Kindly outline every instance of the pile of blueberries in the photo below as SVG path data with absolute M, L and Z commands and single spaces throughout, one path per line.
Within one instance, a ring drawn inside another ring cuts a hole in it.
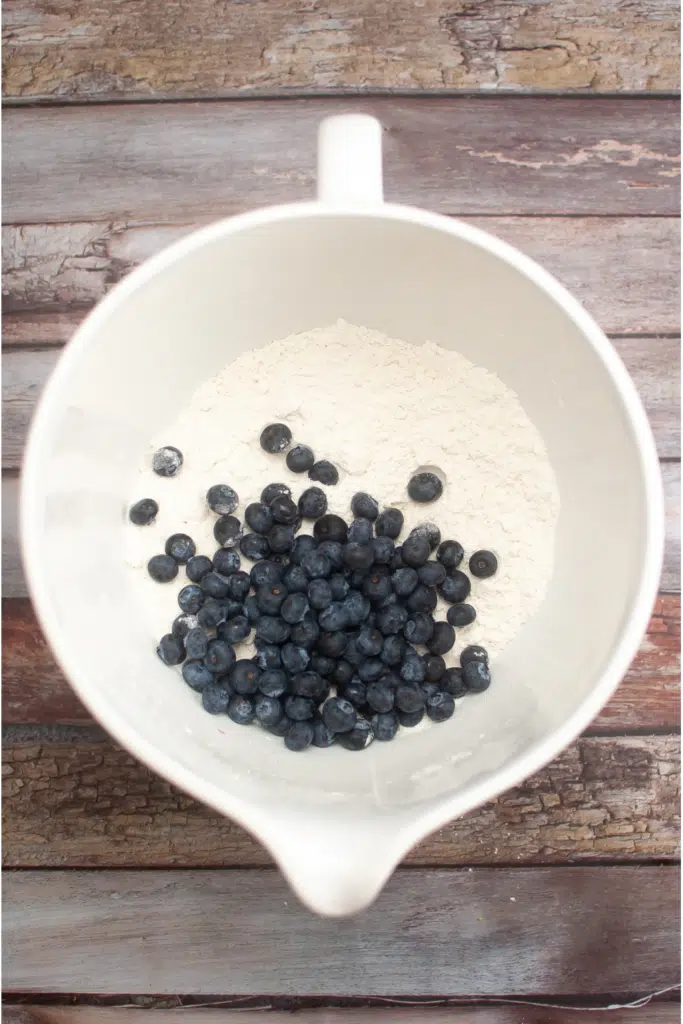
M 358 492 L 351 501 L 352 523 L 327 512 L 327 495 L 317 486 L 308 487 L 295 502 L 287 485 L 273 482 L 264 488 L 260 501 L 247 505 L 243 524 L 234 514 L 240 499 L 230 486 L 219 484 L 208 489 L 207 504 L 217 515 L 213 533 L 220 546 L 212 558 L 197 554 L 193 540 L 183 533 L 168 537 L 164 554 L 154 556 L 147 565 L 150 576 L 160 584 L 174 580 L 183 564 L 188 581 L 177 596 L 180 612 L 156 650 L 164 665 L 181 665 L 184 681 L 201 695 L 204 709 L 213 714 L 225 713 L 238 725 L 257 723 L 280 737 L 292 752 L 337 744 L 349 750 L 362 750 L 374 740 L 390 741 L 401 727 L 414 727 L 427 715 L 433 722 L 445 722 L 454 712 L 456 698 L 485 691 L 492 682 L 486 649 L 468 645 L 460 654 L 460 667 L 447 668 L 443 657 L 455 644 L 455 630 L 473 623 L 477 612 L 467 601 L 471 588 L 470 577 L 460 569 L 465 550 L 456 540 L 441 540 L 439 528 L 431 522 L 417 527 L 400 543 L 404 517 L 398 508 L 379 509 L 376 499 Z M 477 551 L 469 558 L 470 575 L 486 579 L 496 572 L 497 560 L 490 551 Z M 182 453 L 168 447 L 155 454 L 153 465 L 163 476 L 175 475 L 182 464 Z M 132 506 L 129 519 L 140 526 L 153 521 L 159 508 L 151 498 Z M 234 646 L 248 640 L 254 631 L 255 657 L 238 659 Z M 445 622 L 434 619 L 438 594 L 450 604 Z M 298 533 L 304 520 L 313 521 L 313 536 Z M 242 570 L 240 554 L 254 563 L 249 572 Z

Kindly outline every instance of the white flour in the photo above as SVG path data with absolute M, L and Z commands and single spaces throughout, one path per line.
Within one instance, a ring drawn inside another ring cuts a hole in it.
M 317 456 L 334 462 L 340 470 L 339 485 L 326 488 L 330 511 L 350 519 L 350 499 L 359 489 L 371 493 L 384 507 L 397 506 L 405 514 L 404 538 L 413 526 L 430 519 L 439 525 L 443 539 L 459 540 L 468 555 L 480 548 L 493 550 L 500 560 L 498 573 L 487 581 L 473 580 L 471 602 L 478 612 L 474 624 L 458 631 L 456 645 L 445 661 L 457 665 L 457 652 L 469 643 L 481 643 L 494 655 L 501 652 L 541 603 L 551 574 L 559 501 L 555 479 L 542 439 L 526 415 L 516 395 L 495 376 L 453 352 L 429 343 L 417 347 L 341 321 L 334 325 L 284 339 L 243 355 L 198 389 L 179 417 L 152 440 L 144 464 L 140 466 L 130 501 L 154 496 L 161 508 L 153 526 L 126 529 L 128 562 L 135 568 L 135 584 L 156 639 L 169 630 L 177 609 L 177 592 L 186 581 L 183 569 L 172 585 L 157 585 L 146 574 L 146 563 L 173 532 L 188 532 L 196 541 L 198 553 L 211 555 L 217 547 L 211 531 L 216 517 L 205 505 L 206 490 L 214 483 L 228 483 L 240 495 L 239 517 L 250 502 L 259 500 L 264 484 L 280 480 L 292 488 L 294 499 L 313 482 L 286 469 L 285 457 L 266 454 L 259 446 L 260 431 L 270 422 L 287 422 L 296 442 L 310 445 Z M 413 472 L 424 466 L 438 467 L 445 482 L 443 496 L 434 504 L 418 505 L 407 499 L 406 486 Z M 182 450 L 185 464 L 177 478 L 161 479 L 151 471 L 151 453 L 167 443 Z M 448 606 L 440 602 L 436 615 L 443 619 Z M 312 523 L 305 521 L 303 530 L 311 533 Z

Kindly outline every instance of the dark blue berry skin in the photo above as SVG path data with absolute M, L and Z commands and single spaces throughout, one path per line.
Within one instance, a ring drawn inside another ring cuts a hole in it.
M 278 454 L 287 450 L 291 444 L 292 438 L 291 430 L 284 424 L 280 423 L 274 423 L 265 427 L 260 436 L 260 444 L 263 450 L 272 454 Z
M 257 561 L 261 559 L 266 559 L 271 550 L 268 540 L 259 534 L 253 533 L 248 533 L 241 538 L 239 542 L 240 550 L 243 556 L 253 561 Z
M 477 578 L 484 579 L 489 578 L 496 573 L 498 566 L 498 562 L 496 557 L 492 552 L 485 550 L 478 550 L 470 557 L 469 564 L 470 573 Z
M 488 664 L 480 661 L 471 661 L 462 666 L 463 680 L 468 692 L 476 693 L 483 692 L 491 685 L 491 673 Z
M 396 713 L 390 711 L 386 713 L 376 714 L 372 716 L 371 721 L 375 737 L 379 741 L 384 742 L 388 742 L 394 739 L 398 731 L 399 725 L 399 720 Z
M 417 726 L 421 722 L 424 717 L 425 709 L 423 705 L 416 710 L 411 712 L 397 711 L 397 715 L 400 725 L 406 728 L 411 728 Z
M 476 618 L 476 611 L 473 606 L 465 603 L 454 604 L 448 609 L 447 616 L 447 620 L 453 627 L 462 628 L 471 624 Z
M 256 638 L 263 641 L 268 644 L 282 644 L 290 637 L 290 625 L 282 618 L 263 614 L 256 625 Z
M 451 650 L 455 642 L 455 631 L 452 625 L 447 622 L 439 621 L 434 624 L 432 635 L 427 642 L 427 647 L 430 653 L 434 655 L 442 655 Z
M 350 571 L 347 568 L 348 579 L 351 591 L 360 590 L 362 587 L 364 581 L 370 570 L 368 569 L 357 569 Z
M 333 570 L 338 571 L 342 569 L 344 564 L 344 548 L 342 544 L 336 541 L 322 541 L 318 546 L 317 550 L 321 554 L 325 555 L 329 560 Z
M 283 646 L 281 652 L 282 663 L 285 670 L 293 674 L 303 672 L 308 666 L 311 657 L 305 648 L 288 643 Z
M 425 679 L 426 670 L 422 659 L 418 657 L 412 657 L 410 658 L 405 658 L 399 672 L 401 678 L 405 683 L 414 684 L 421 684 Z
M 266 559 L 258 562 L 253 565 L 249 574 L 252 585 L 257 588 L 263 585 L 274 585 L 281 582 L 283 574 L 283 568 L 270 560 Z
M 213 567 L 215 571 L 223 576 L 229 576 L 239 571 L 241 564 L 240 554 L 235 550 L 224 548 L 219 548 L 214 555 L 213 560 Z
M 325 632 L 321 634 L 318 643 L 318 649 L 321 654 L 327 657 L 334 659 L 341 658 L 347 646 L 348 638 L 344 631 L 340 631 Z
M 216 681 L 208 684 L 202 691 L 202 703 L 204 710 L 211 714 L 221 714 L 226 713 L 232 694 L 231 688 Z
M 364 492 L 358 492 L 353 497 L 351 501 L 351 510 L 355 518 L 363 518 L 372 521 L 377 519 L 379 512 L 378 502 L 368 494 Z
M 419 584 L 408 598 L 406 603 L 409 610 L 413 613 L 419 612 L 428 613 L 433 612 L 436 607 L 437 601 L 437 594 L 435 588 L 427 587 L 423 584 Z
M 361 680 L 365 683 L 370 683 L 379 679 L 386 672 L 386 667 L 382 661 L 377 658 L 368 658 L 359 666 L 358 673 Z
M 389 564 L 389 567 L 392 573 L 397 570 L 406 567 L 403 561 L 400 548 L 395 548 L 395 549 Z
M 356 570 L 368 570 L 373 563 L 374 557 L 373 547 L 369 544 L 364 544 L 353 542 L 349 542 L 344 549 L 344 563 L 349 569 Z
M 212 511 L 220 516 L 232 514 L 237 509 L 239 502 L 239 497 L 232 487 L 224 484 L 217 484 L 209 488 L 206 497 L 207 503 Z
M 333 600 L 338 601 L 342 601 L 348 595 L 349 589 L 349 584 L 342 574 L 333 574 L 328 581 L 332 592 Z
M 417 569 L 425 564 L 429 558 L 430 550 L 431 550 L 426 536 L 422 534 L 414 533 L 406 539 L 401 547 L 401 553 L 403 560 L 406 565 Z
M 434 522 L 425 522 L 420 524 L 410 532 L 425 535 L 430 545 L 430 550 L 434 551 L 441 542 L 441 533 L 439 528 Z
M 418 685 L 404 683 L 397 688 L 395 696 L 395 702 L 396 708 L 400 711 L 410 713 L 414 712 L 424 707 L 425 701 L 425 697 Z
M 355 708 L 349 701 L 344 698 L 331 698 L 326 701 L 321 710 L 322 720 L 330 731 L 336 734 L 343 733 L 352 730 L 357 721 L 357 713 Z
M 201 580 L 199 585 L 207 596 L 219 600 L 227 598 L 231 591 L 231 587 L 229 579 L 214 571 L 207 573 Z
M 421 472 L 414 475 L 409 481 L 407 491 L 411 500 L 422 503 L 432 502 L 438 499 L 443 492 L 443 486 L 440 480 L 434 473 L 426 472 Z
M 293 752 L 301 752 L 305 750 L 312 744 L 314 737 L 314 727 L 312 723 L 307 721 L 293 721 L 284 735 L 284 740 L 286 748 Z
M 312 468 L 315 461 L 315 457 L 313 451 L 308 447 L 304 445 L 296 445 L 291 448 L 286 457 L 286 464 L 290 471 L 297 473 L 301 473 L 306 472 Z
M 285 495 L 291 497 L 291 490 L 285 483 L 271 483 L 264 488 L 260 497 L 261 502 L 269 506 L 276 496 Z
M 345 629 L 349 622 L 345 602 L 349 599 L 347 598 L 344 603 L 333 602 L 319 613 L 318 622 L 320 629 L 326 632 L 334 632 Z
M 379 609 L 376 616 L 376 623 L 377 627 L 383 635 L 387 636 L 399 633 L 404 627 L 408 620 L 408 614 L 406 609 L 398 604 L 385 606 Z
M 134 525 L 143 526 L 153 523 L 159 510 L 158 504 L 153 498 L 142 499 L 131 506 L 129 510 L 129 519 Z
M 464 573 L 457 569 L 452 570 L 440 586 L 439 590 L 444 599 L 451 603 L 457 603 L 465 601 L 469 595 L 471 590 L 471 584 L 468 576 Z
M 266 728 L 273 728 L 280 720 L 284 714 L 282 704 L 278 699 L 261 694 L 254 699 L 254 706 L 255 716 L 259 723 Z
M 326 678 L 330 676 L 334 670 L 337 663 L 334 659 L 320 654 L 314 654 L 311 658 L 311 669 L 322 677 Z
M 291 627 L 291 638 L 292 642 L 311 651 L 317 642 L 320 635 L 320 627 L 309 611 L 300 623 L 298 623 Z
M 295 538 L 290 554 L 293 565 L 299 566 L 302 558 L 306 553 L 316 548 L 316 542 L 313 537 L 306 534 L 301 534 Z
M 435 627 L 435 623 L 431 616 L 425 613 L 415 612 L 405 625 L 403 632 L 404 637 L 409 643 L 423 645 L 428 644 Z
M 395 570 L 390 577 L 394 591 L 400 598 L 407 598 L 415 589 L 418 585 L 419 579 L 416 569 L 410 567 L 406 567 Z
M 285 572 L 283 576 L 283 582 L 290 594 L 299 593 L 306 594 L 308 589 L 309 579 L 307 574 L 303 568 L 299 565 L 291 565 Z
M 435 693 L 439 692 L 440 688 L 438 683 L 426 681 L 421 684 L 420 688 L 424 696 L 426 701 Z
M 172 634 L 183 640 L 191 630 L 199 625 L 197 617 L 183 614 L 176 617 L 172 625 Z
M 464 549 L 458 542 L 450 540 L 445 540 L 439 545 L 437 553 L 437 558 L 444 566 L 449 571 L 457 568 L 461 563 L 464 556 Z
M 445 567 L 437 561 L 429 560 L 417 570 L 420 583 L 430 587 L 440 586 L 445 579 L 447 574 Z
M 329 689 L 328 685 L 323 678 L 315 671 L 310 670 L 297 673 L 290 679 L 290 688 L 293 694 L 298 697 L 303 697 L 313 701 L 320 702 L 326 695 Z
M 257 642 L 257 650 L 254 661 L 263 672 L 274 669 L 280 669 L 281 665 L 281 652 L 278 646 Z
M 221 639 L 230 644 L 236 644 L 241 642 L 247 638 L 251 631 L 251 625 L 248 619 L 244 616 L 238 616 L 225 623 L 221 631 Z
M 229 578 L 229 592 L 232 599 L 236 601 L 244 601 L 248 595 L 251 585 L 251 580 L 249 574 L 242 570 L 232 574 Z
M 212 571 L 213 567 L 213 563 L 207 556 L 195 555 L 189 559 L 186 565 L 186 574 L 192 583 L 199 583 L 203 577 Z
M 302 593 L 291 593 L 285 599 L 280 609 L 280 614 L 283 619 L 291 625 L 301 622 L 309 610 L 309 604 L 306 594 Z
M 198 692 L 202 692 L 205 687 L 214 681 L 214 675 L 207 669 L 202 660 L 188 660 L 183 665 L 182 672 L 185 682 L 193 689 Z
M 453 714 L 455 709 L 455 705 L 453 697 L 447 693 L 439 691 L 428 697 L 426 704 L 426 712 L 429 718 L 435 722 L 443 722 L 449 719 Z
M 381 565 L 389 565 L 394 554 L 395 550 L 395 545 L 393 540 L 388 537 L 376 537 L 372 542 L 374 563 Z
M 270 669 L 263 671 L 259 679 L 258 689 L 263 695 L 273 698 L 279 698 L 286 692 L 288 680 L 287 675 L 282 669 Z
M 237 601 L 231 597 L 222 601 L 221 604 L 224 610 L 226 620 L 230 620 L 239 616 L 244 615 L 248 618 L 251 613 L 251 605 L 247 611 L 248 597 L 245 602 Z
M 326 578 L 330 576 L 332 571 L 332 567 L 329 558 L 317 550 L 306 553 L 301 560 L 301 566 L 311 580 Z
M 381 661 L 388 666 L 395 666 L 401 664 L 405 651 L 405 644 L 403 640 L 400 636 L 394 634 L 384 637 L 382 649 L 379 656 Z
M 447 668 L 439 681 L 439 689 L 445 692 L 456 698 L 464 696 L 467 692 L 467 688 L 464 681 L 463 672 L 461 668 L 454 667 L 452 668 Z
M 313 700 L 302 696 L 295 695 L 291 695 L 284 698 L 284 707 L 286 715 L 293 721 L 305 721 L 313 718 L 316 708 Z
M 171 477 L 176 475 L 182 466 L 183 462 L 183 455 L 177 448 L 170 446 L 166 446 L 157 450 L 154 454 L 152 460 L 152 467 L 154 472 L 158 475 L 164 477 Z
M 351 682 L 354 674 L 353 666 L 343 658 L 342 660 L 337 661 L 331 674 L 330 680 L 335 686 L 343 688 Z
M 314 527 L 314 536 L 317 542 L 321 542 L 330 540 L 340 543 L 345 544 L 347 539 L 348 529 L 346 522 L 340 517 L 334 514 L 326 514 L 316 520 Z
M 334 733 L 326 726 L 324 720 L 317 714 L 313 721 L 313 745 L 317 747 L 324 748 L 329 747 L 334 744 L 336 737 Z
M 245 520 L 251 531 L 263 535 L 267 534 L 274 522 L 273 514 L 270 507 L 261 502 L 255 502 L 248 505 L 245 511 Z
M 384 643 L 384 638 L 379 630 L 365 626 L 360 629 L 357 639 L 357 645 L 362 654 L 369 658 L 376 658 L 380 653 Z
M 181 589 L 178 595 L 178 604 L 182 611 L 195 616 L 204 603 L 205 597 L 204 591 L 197 584 L 191 584 Z
M 478 645 L 470 645 L 462 650 L 460 657 L 460 662 L 462 667 L 471 662 L 475 661 L 487 664 L 488 662 L 488 653 L 485 648 Z
M 403 527 L 404 517 L 401 511 L 395 508 L 389 508 L 379 514 L 375 522 L 375 532 L 377 537 L 387 537 L 393 540 L 397 539 L 400 534 Z
M 374 733 L 370 722 L 361 718 L 356 723 L 351 731 L 340 733 L 337 737 L 337 742 L 345 749 L 353 751 L 357 751 L 365 749 L 374 739 Z
M 360 626 L 365 620 L 370 613 L 371 607 L 369 600 L 363 594 L 356 590 L 352 590 L 344 600 L 341 607 L 345 616 L 348 626 Z M 342 625 L 335 628 L 344 628 Z
M 236 660 L 229 677 L 230 684 L 237 694 L 246 695 L 254 694 L 258 689 L 261 676 L 261 671 L 258 665 L 250 659 L 244 659 Z
M 371 521 L 367 519 L 359 518 L 352 521 L 348 528 L 347 538 L 349 543 L 356 543 L 364 545 L 369 545 L 373 539 L 373 525 Z
M 225 515 L 217 519 L 214 525 L 213 531 L 214 537 L 218 544 L 228 549 L 233 548 L 239 543 L 242 537 L 242 526 L 239 520 L 235 517 L 231 515 Z
M 283 738 L 294 723 L 283 714 L 283 715 L 277 723 L 268 730 L 271 734 L 280 738 Z
M 288 592 L 282 583 L 277 582 L 273 584 L 266 584 L 259 586 L 256 592 L 256 597 L 259 609 L 263 615 L 270 616 L 278 616 L 283 603 L 288 595 Z
M 277 523 L 288 525 L 295 523 L 299 514 L 296 503 L 289 496 L 281 495 L 273 499 L 270 505 L 270 510 L 274 520 Z
M 325 515 L 327 508 L 327 498 L 324 492 L 318 487 L 310 487 L 301 494 L 298 503 L 298 510 L 300 515 L 305 519 L 318 520 Z
M 233 629 L 229 628 L 227 624 L 219 630 L 220 639 L 226 639 L 230 642 L 239 642 L 239 640 L 232 640 L 229 638 L 242 632 L 243 627 L 242 620 L 246 620 L 246 625 L 249 631 L 256 623 L 261 616 L 261 613 L 254 595 L 250 595 L 246 599 L 242 607 L 237 614 L 227 621 L 238 620 L 238 625 Z M 225 636 L 221 635 L 225 631 Z
M 373 570 L 364 580 L 362 586 L 362 590 L 366 597 L 374 604 L 380 604 L 390 596 L 392 592 L 392 584 L 389 575 L 385 572 L 377 572 Z
M 147 567 L 150 577 L 156 582 L 163 583 L 171 582 L 178 574 L 178 564 L 171 556 L 165 554 L 153 556 L 149 561 Z
M 254 719 L 254 706 L 252 700 L 245 696 L 236 694 L 230 700 L 228 705 L 227 714 L 233 722 L 239 725 L 248 725 L 252 723 Z
M 214 629 L 225 621 L 226 615 L 225 604 L 212 598 L 208 598 L 197 614 L 197 625 L 205 629 Z
M 357 643 L 357 636 L 350 633 L 347 636 L 347 643 L 344 654 L 344 659 L 350 663 L 355 669 L 365 660 L 365 657 L 358 648 Z
M 391 711 L 394 705 L 394 695 L 389 686 L 388 686 L 380 680 L 369 683 L 367 690 L 367 703 L 374 712 L 379 713 L 385 713 Z
M 189 632 L 184 639 L 184 643 L 188 659 L 192 660 L 203 659 L 207 653 L 209 641 L 206 633 L 203 628 L 198 627 Z
M 356 708 L 361 709 L 365 707 L 367 703 L 367 684 L 363 683 L 358 677 L 353 677 L 349 683 L 344 686 L 341 696 Z
M 444 659 L 439 655 L 428 654 L 424 659 L 425 667 L 425 679 L 429 682 L 438 682 L 444 674 L 446 668 Z
M 319 460 L 312 466 L 308 472 L 309 479 L 323 484 L 327 486 L 333 486 L 337 484 L 339 480 L 339 474 L 337 468 L 330 462 L 326 460 Z
M 168 666 L 176 665 L 182 663 L 185 659 L 186 654 L 184 644 L 182 638 L 171 633 L 164 635 L 161 639 L 157 648 L 157 654 L 162 662 Z

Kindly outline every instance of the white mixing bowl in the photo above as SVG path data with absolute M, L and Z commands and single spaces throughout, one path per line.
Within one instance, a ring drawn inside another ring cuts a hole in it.
M 405 852 L 427 833 L 509 788 L 550 760 L 589 723 L 617 686 L 639 645 L 656 594 L 663 541 L 661 484 L 653 439 L 637 393 L 610 343 L 580 305 L 544 270 L 505 243 L 459 221 L 382 202 L 380 131 L 373 119 L 352 116 L 323 124 L 319 202 L 273 208 L 219 222 L 180 241 L 125 278 L 88 317 L 66 349 L 42 398 L 32 429 L 24 470 L 21 509 L 24 560 L 38 615 L 62 668 L 84 702 L 107 730 L 141 760 L 198 799 L 237 820 L 266 845 L 303 901 L 320 913 L 345 915 L 370 903 Z M 153 434 L 174 419 L 198 385 L 242 352 L 290 334 L 332 323 L 340 317 L 407 341 L 454 345 L 470 360 L 496 373 L 516 392 L 544 439 L 559 483 L 561 502 L 554 573 L 542 607 L 495 664 L 494 684 L 483 697 L 465 701 L 448 723 L 357 754 L 334 748 L 293 754 L 261 729 L 245 729 L 204 713 L 197 696 L 161 664 L 131 595 L 131 570 L 124 565 L 123 541 L 132 475 Z

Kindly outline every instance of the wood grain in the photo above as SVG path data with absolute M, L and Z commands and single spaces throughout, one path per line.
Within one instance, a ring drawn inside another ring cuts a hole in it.
M 5 739 L 3 754 L 3 861 L 5 868 L 106 867 L 244 867 L 271 863 L 268 853 L 240 827 L 172 787 L 108 740 L 80 742 L 71 734 L 68 742 Z M 679 740 L 677 736 L 584 737 L 527 782 L 429 836 L 408 855 L 408 864 L 430 866 L 541 864 L 576 862 L 675 860 L 679 855 Z
M 5 161 L 4 222 L 16 224 L 105 220 L 178 220 L 222 216 L 247 207 L 314 198 L 317 128 L 326 115 L 353 110 L 375 113 L 384 125 L 385 194 L 392 200 L 424 206 L 445 214 L 490 215 L 677 214 L 679 207 L 679 103 L 674 99 L 531 97 L 385 97 L 350 100 L 315 99 L 168 105 L 146 104 L 7 109 L 4 113 Z
M 6 872 L 4 880 L 4 988 L 6 992 L 193 993 L 224 991 L 232 994 L 391 995 L 480 996 L 523 993 L 577 995 L 649 992 L 678 982 L 678 869 L 674 867 L 585 867 L 575 868 L 400 871 L 394 875 L 374 906 L 356 918 L 329 921 L 314 916 L 300 906 L 277 872 L 265 870 L 217 871 L 92 871 Z
M 2 603 L 3 668 L 2 713 L 4 723 L 37 723 L 87 724 L 93 719 L 80 702 L 59 669 L 27 599 L 6 600 Z M 663 594 L 658 598 L 646 637 L 634 662 L 616 693 L 590 726 L 590 732 L 676 729 L 680 721 L 680 597 Z
M 524 91 L 532 89 L 675 90 L 679 87 L 678 6 L 671 0 L 644 0 L 619 7 L 605 0 L 545 0 L 532 4 L 514 0 L 493 0 L 477 5 L 457 0 L 426 0 L 417 7 L 408 0 L 373 5 L 365 0 L 335 0 L 323 6 L 287 0 L 227 4 L 216 0 L 197 0 L 191 5 L 167 5 L 161 0 L 138 4 L 101 5 L 95 0 L 54 0 L 49 5 L 33 0 L 12 0 L 5 11 L 5 97 L 75 100 L 120 97 L 202 97 L 301 89 L 491 89 Z
M 463 219 L 489 231 L 521 249 L 558 277 L 581 301 L 609 334 L 677 334 L 680 330 L 678 259 L 680 236 L 678 221 L 673 218 L 563 217 L 489 217 Z M 5 227 L 3 231 L 3 292 L 5 313 L 51 314 L 89 309 L 136 265 L 207 220 L 190 223 L 135 226 L 127 222 L 44 224 Z

